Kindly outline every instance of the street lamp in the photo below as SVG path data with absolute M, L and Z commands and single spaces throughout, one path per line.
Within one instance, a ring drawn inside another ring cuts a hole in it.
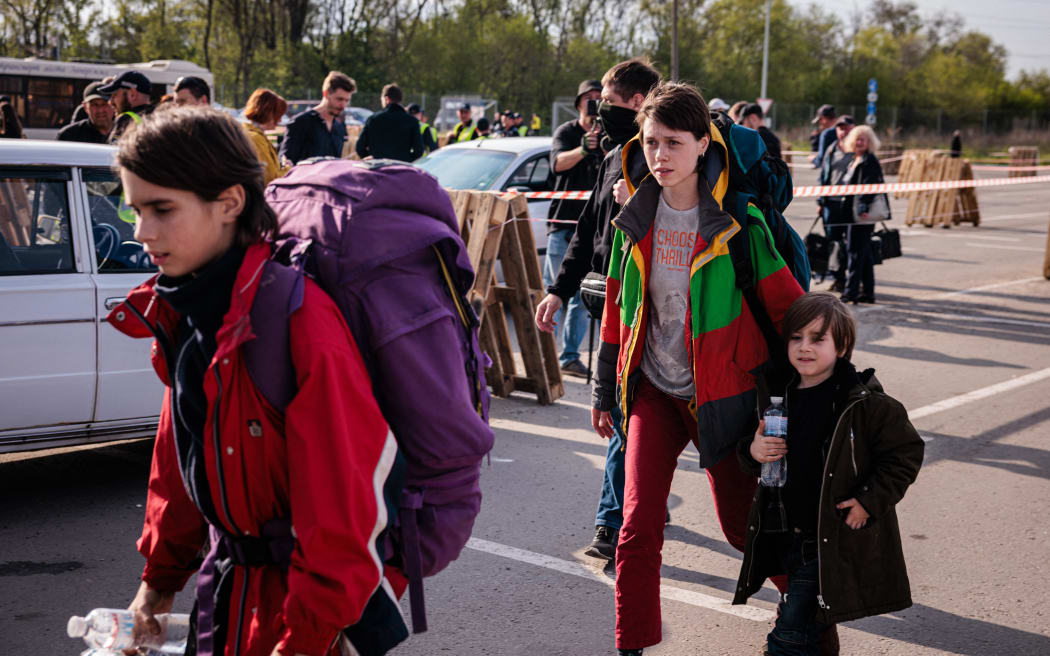
M 766 0 L 765 23 L 764 34 L 763 57 L 760 98 L 767 98 L 767 88 L 768 68 L 769 48 L 770 28 L 771 0 Z
M 679 76 L 678 37 L 678 0 L 672 0 L 673 7 L 672 12 L 672 33 L 671 56 L 671 77 L 673 81 L 678 81 Z

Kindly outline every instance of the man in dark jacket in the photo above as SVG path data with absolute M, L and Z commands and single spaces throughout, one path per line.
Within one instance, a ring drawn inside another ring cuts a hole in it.
M 418 104 L 413 103 L 407 107 L 408 113 L 419 122 L 420 131 L 424 149 L 424 153 L 430 153 L 439 148 L 439 146 L 436 129 L 428 123 L 426 115 Z
M 623 145 L 637 134 L 635 116 L 649 91 L 659 83 L 660 75 L 647 60 L 636 58 L 616 64 L 603 76 L 599 116 L 604 135 L 600 147 L 608 151 L 597 171 L 597 180 L 581 213 L 554 284 L 547 287 L 548 294 L 537 308 L 536 323 L 541 330 L 553 332 L 555 314 L 578 292 L 585 276 L 592 271 L 604 274 L 608 269 L 613 232 L 611 221 L 621 211 L 613 196 L 613 186 L 623 177 L 621 156 Z M 596 535 L 586 553 L 591 556 L 610 560 L 614 559 L 619 530 L 623 522 L 624 451 L 621 431 L 616 430 L 608 445 L 605 472 L 596 521 Z M 628 163 L 628 171 L 632 176 L 645 170 L 645 162 L 640 149 L 636 149 L 638 156 Z M 622 426 L 622 416 L 615 423 Z
M 828 149 L 836 140 L 834 127 L 837 119 L 837 115 L 834 107 L 828 104 L 824 104 L 819 108 L 815 117 L 813 118 L 812 123 L 818 125 L 820 132 L 817 141 L 816 154 L 812 161 L 813 167 L 817 169 L 821 168 L 823 158 L 825 153 Z
M 781 143 L 779 139 L 764 123 L 764 113 L 761 106 L 756 103 L 751 103 L 744 107 L 737 122 L 743 126 L 758 131 L 765 145 L 768 152 L 774 157 L 778 159 L 782 159 Z
M 116 143 L 132 123 L 151 113 L 155 109 L 155 105 L 150 103 L 152 88 L 152 84 L 145 75 L 137 71 L 129 70 L 116 77 L 113 81 L 96 88 L 98 94 L 107 96 L 117 115 L 109 139 L 109 143 Z
M 343 118 L 343 113 L 357 87 L 353 79 L 339 71 L 331 71 L 325 79 L 322 89 L 323 101 L 316 106 L 293 117 L 280 148 L 280 156 L 293 164 L 307 158 L 325 156 L 340 158 L 347 134 Z
M 108 143 L 108 137 L 113 126 L 115 113 L 113 108 L 105 97 L 97 91 L 102 86 L 102 82 L 93 82 L 85 88 L 82 106 L 87 114 L 87 118 L 70 124 L 61 130 L 57 136 L 57 140 L 102 144 Z
M 418 120 L 409 114 L 401 104 L 403 97 L 402 91 L 397 84 L 388 84 L 383 88 L 381 101 L 385 107 L 368 118 L 356 144 L 356 152 L 362 158 L 367 157 L 393 159 L 409 162 L 416 160 L 424 154 L 423 138 Z
M 550 168 L 553 173 L 555 191 L 589 190 L 594 187 L 600 162 L 605 154 L 600 145 L 600 130 L 595 117 L 587 114 L 588 101 L 600 99 L 602 87 L 598 80 L 586 80 L 579 85 L 575 104 L 580 117 L 567 122 L 558 127 L 553 136 L 550 157 Z M 543 269 L 543 281 L 545 286 L 553 285 L 575 230 L 575 223 L 587 202 L 580 200 L 556 199 L 551 202 L 548 213 L 548 243 Z M 587 330 L 587 315 L 578 290 L 570 299 L 566 310 L 555 315 L 555 323 L 563 326 L 560 332 L 563 346 L 559 359 L 562 371 L 571 375 L 586 376 L 589 371 L 580 359 L 579 349 Z M 516 135 L 511 127 L 513 116 L 503 115 L 504 125 L 511 130 L 510 135 Z

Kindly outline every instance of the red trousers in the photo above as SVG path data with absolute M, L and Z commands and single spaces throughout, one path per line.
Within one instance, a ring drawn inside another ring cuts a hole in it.
M 616 604 L 616 647 L 622 649 L 636 649 L 650 646 L 661 642 L 660 575 L 666 504 L 679 455 L 690 441 L 696 443 L 696 422 L 688 408 L 688 403 L 659 391 L 643 376 L 637 387 L 628 426 L 625 463 L 624 522 L 620 532 L 617 553 Z M 731 453 L 706 471 L 711 487 L 718 519 L 727 541 L 738 550 L 744 551 L 747 519 L 757 481 L 740 469 L 735 453 Z

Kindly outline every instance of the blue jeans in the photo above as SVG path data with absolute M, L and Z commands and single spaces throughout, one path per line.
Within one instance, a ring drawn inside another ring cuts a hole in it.
M 818 656 L 820 635 L 830 627 L 815 620 L 819 590 L 819 569 L 816 538 L 796 532 L 786 534 L 762 536 L 766 539 L 776 540 L 782 565 L 788 577 L 788 587 L 779 606 L 779 613 L 772 631 L 767 637 L 769 655 L 774 656 Z
M 580 347 L 588 328 L 589 315 L 582 303 L 579 291 L 568 303 L 568 307 L 558 311 L 555 317 L 555 337 L 561 351 L 559 361 L 562 366 L 580 359 Z M 543 269 L 543 282 L 545 287 L 552 285 L 556 279 L 573 233 L 573 229 L 561 229 L 550 233 Z M 568 316 L 565 322 L 561 321 L 567 311 Z
M 600 500 L 596 517 L 595 526 L 605 526 L 618 530 L 623 526 L 623 503 L 625 479 L 625 456 L 623 428 L 623 417 L 620 409 L 617 405 L 610 411 L 613 424 L 613 435 L 608 442 L 605 468 Z

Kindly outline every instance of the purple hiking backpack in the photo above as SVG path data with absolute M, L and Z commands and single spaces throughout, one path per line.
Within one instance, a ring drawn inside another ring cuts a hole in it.
M 439 572 L 457 558 L 469 538 L 481 504 L 480 463 L 493 446 L 493 433 L 488 424 L 489 394 L 483 375 L 489 361 L 479 346 L 477 318 L 465 298 L 475 278 L 450 200 L 435 178 L 415 167 L 387 160 L 363 162 L 329 159 L 300 164 L 266 188 L 266 200 L 277 214 L 279 225 L 273 260 L 312 277 L 337 304 L 349 326 L 366 365 L 380 409 L 396 437 L 407 467 L 397 515 L 390 523 L 382 553 L 408 577 L 414 632 L 426 631 L 422 578 Z M 252 310 L 253 325 L 277 326 L 276 332 L 257 331 L 257 339 L 246 344 L 246 361 L 258 389 L 276 408 L 283 409 L 295 394 L 295 380 L 287 345 L 287 322 L 255 321 L 256 315 L 291 314 L 302 300 L 302 286 L 282 267 L 268 263 L 275 284 L 262 286 Z

